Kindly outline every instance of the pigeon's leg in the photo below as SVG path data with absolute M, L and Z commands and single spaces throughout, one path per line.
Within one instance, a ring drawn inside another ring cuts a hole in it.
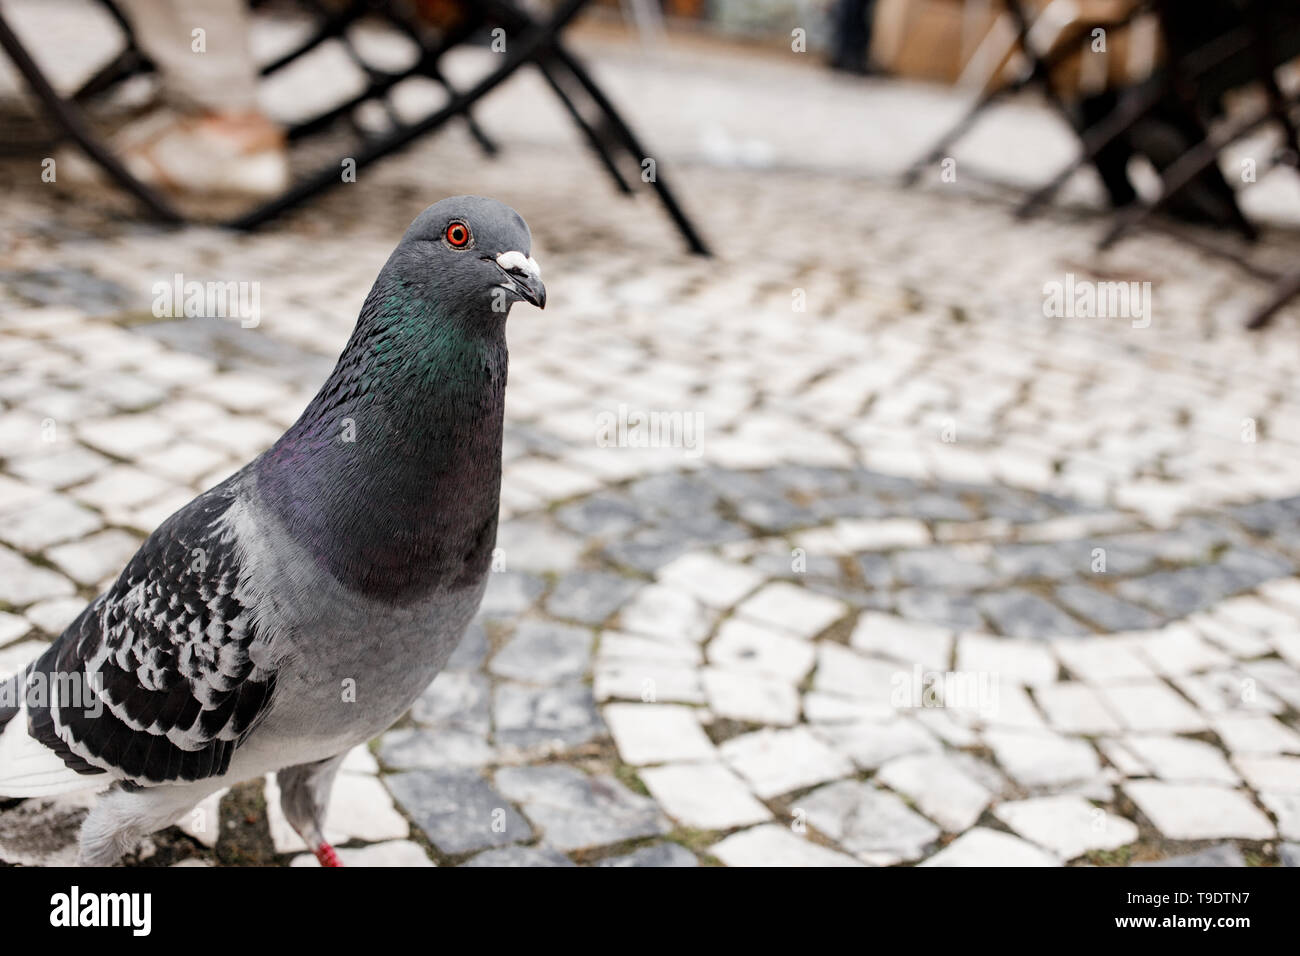
M 173 823 L 199 803 L 215 789 L 208 781 L 195 784 L 167 785 L 143 788 L 128 788 L 118 783 L 101 795 L 80 828 L 78 866 L 113 866 L 145 836 Z
M 281 808 L 287 820 L 316 855 L 322 866 L 331 867 L 341 866 L 334 849 L 325 839 L 324 830 L 325 813 L 335 777 L 346 756 L 346 752 L 332 758 L 282 769 L 275 774 L 281 795 Z

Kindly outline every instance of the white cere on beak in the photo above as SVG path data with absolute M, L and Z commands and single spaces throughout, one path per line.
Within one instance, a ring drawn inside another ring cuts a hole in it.
M 503 253 L 496 257 L 497 262 L 506 272 L 514 271 L 521 272 L 533 279 L 540 280 L 540 267 L 533 259 L 516 250 L 512 250 Z

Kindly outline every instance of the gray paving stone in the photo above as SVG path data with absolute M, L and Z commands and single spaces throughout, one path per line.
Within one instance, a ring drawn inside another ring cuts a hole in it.
M 1160 572 L 1120 583 L 1117 588 L 1120 595 L 1130 600 L 1147 605 L 1171 617 L 1183 617 L 1207 608 L 1228 596 L 1248 589 L 1263 581 L 1287 572 L 1288 567 L 1284 565 L 1256 566 L 1255 561 L 1239 556 L 1236 560 L 1238 567 L 1230 564 L 1226 554 L 1220 563 Z
M 712 511 L 717 504 L 720 496 L 717 491 L 708 481 L 693 475 L 664 473 L 636 480 L 627 487 L 627 495 L 640 506 L 647 506 L 665 514 L 681 514 L 702 515 Z
M 641 587 L 643 582 L 611 573 L 583 570 L 572 572 L 560 579 L 547 599 L 545 606 L 546 611 L 553 616 L 589 624 L 599 624 L 617 610 Z
M 888 589 L 895 587 L 895 580 L 891 563 L 888 557 L 878 554 L 868 553 L 856 556 L 855 560 L 862 578 L 868 587 L 876 589 Z
M 528 824 L 501 794 L 495 790 L 475 770 L 450 769 L 409 771 L 385 776 L 384 781 L 394 798 L 435 846 L 444 853 L 457 854 L 531 839 L 532 831 Z
M 893 556 L 894 575 L 907 586 L 926 588 L 940 588 L 956 590 L 973 590 L 989 586 L 995 579 L 994 574 L 988 567 L 945 548 L 931 548 L 898 552 Z
M 1155 628 L 1163 622 L 1163 618 L 1148 610 L 1087 585 L 1078 584 L 1059 586 L 1054 593 L 1056 600 L 1073 613 L 1092 622 L 1105 632 L 1114 632 Z
M 600 867 L 691 867 L 698 866 L 698 860 L 692 853 L 677 843 L 661 843 L 639 849 L 629 854 L 604 859 L 595 864 Z
M 541 621 L 525 620 L 518 627 L 513 637 L 492 659 L 489 668 L 495 675 L 533 683 L 554 683 L 583 676 L 589 667 L 594 637 L 589 629 Z
M 555 511 L 555 519 L 569 531 L 588 537 L 606 538 L 624 534 L 644 524 L 646 520 L 645 508 L 624 495 L 596 494 L 565 505 Z
M 557 745 L 571 747 L 588 741 L 604 732 L 604 726 L 597 712 L 591 689 L 583 684 L 564 684 L 552 687 L 536 688 L 504 682 L 495 689 L 493 700 L 495 738 L 499 745 L 521 748 Z
M 979 608 L 988 616 L 999 632 L 1011 637 L 1028 638 L 1039 638 L 1088 634 L 1088 629 L 1051 603 L 1034 593 L 1014 588 L 982 594 L 978 601 Z
M 965 594 L 951 594 L 932 588 L 899 590 L 894 597 L 898 615 L 903 617 L 944 626 L 960 630 L 975 630 L 984 628 L 984 622 L 973 596 Z
M 484 628 L 481 623 L 471 622 L 457 647 L 448 661 L 447 670 L 454 671 L 476 670 L 481 666 L 488 653 L 488 644 Z
M 482 852 L 461 865 L 467 867 L 574 867 L 574 863 L 558 851 L 548 847 L 534 847 L 513 846 Z
M 484 617 L 513 617 L 528 609 L 545 588 L 544 580 L 538 576 L 520 571 L 499 571 L 491 574 L 479 613 Z
M 1155 861 L 1143 861 L 1132 864 L 1139 867 L 1243 867 L 1247 865 L 1239 849 L 1233 844 L 1221 844 L 1198 852 L 1179 855 Z
M 1065 542 L 1045 544 L 1007 544 L 995 546 L 992 551 L 994 567 L 999 574 L 1010 579 L 1040 578 L 1055 579 L 1069 578 L 1088 571 L 1091 558 L 1090 549 L 1080 542 Z
M 379 757 L 385 766 L 396 770 L 437 769 L 452 767 L 482 767 L 494 761 L 498 756 L 484 734 L 453 727 L 443 727 L 435 729 L 407 728 L 389 731 L 380 738 Z
M 603 550 L 604 556 L 615 563 L 641 572 L 652 573 L 691 549 L 691 542 L 683 539 L 681 535 L 669 529 L 657 528 L 646 528 L 610 543 Z
M 495 784 L 507 797 L 521 805 L 524 813 L 541 832 L 547 844 L 565 851 L 597 847 L 632 839 L 666 833 L 671 827 L 652 799 L 633 793 L 609 775 L 590 777 L 571 767 L 551 765 L 538 767 L 512 767 L 498 770 Z
M 418 697 L 411 707 L 410 716 L 417 723 L 428 726 L 449 726 L 486 734 L 490 726 L 489 702 L 490 690 L 488 679 L 483 674 L 445 671 Z

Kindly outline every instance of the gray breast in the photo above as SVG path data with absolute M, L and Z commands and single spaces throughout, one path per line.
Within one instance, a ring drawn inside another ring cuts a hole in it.
M 244 551 L 248 582 L 262 627 L 261 646 L 253 648 L 254 659 L 264 655 L 277 670 L 277 690 L 266 718 L 253 737 L 312 740 L 324 747 L 342 749 L 370 739 L 397 719 L 443 668 L 477 610 L 486 586 L 486 575 L 456 588 L 436 588 L 411 604 L 397 605 L 367 597 L 345 588 L 277 526 L 278 519 L 251 494 L 243 494 L 228 516 Z

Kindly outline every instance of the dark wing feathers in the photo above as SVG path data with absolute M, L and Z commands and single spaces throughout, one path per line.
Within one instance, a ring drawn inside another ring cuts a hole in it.
M 232 481 L 203 495 L 163 523 L 136 554 L 113 586 L 89 606 L 33 665 L 26 679 L 86 688 L 88 700 L 49 700 L 46 706 L 29 706 L 30 732 L 78 772 L 97 773 L 112 770 L 140 785 L 223 775 L 235 749 L 263 716 L 275 685 L 275 672 L 257 665 L 249 654 L 259 635 L 259 626 L 240 581 L 240 556 L 224 518 L 235 501 Z

